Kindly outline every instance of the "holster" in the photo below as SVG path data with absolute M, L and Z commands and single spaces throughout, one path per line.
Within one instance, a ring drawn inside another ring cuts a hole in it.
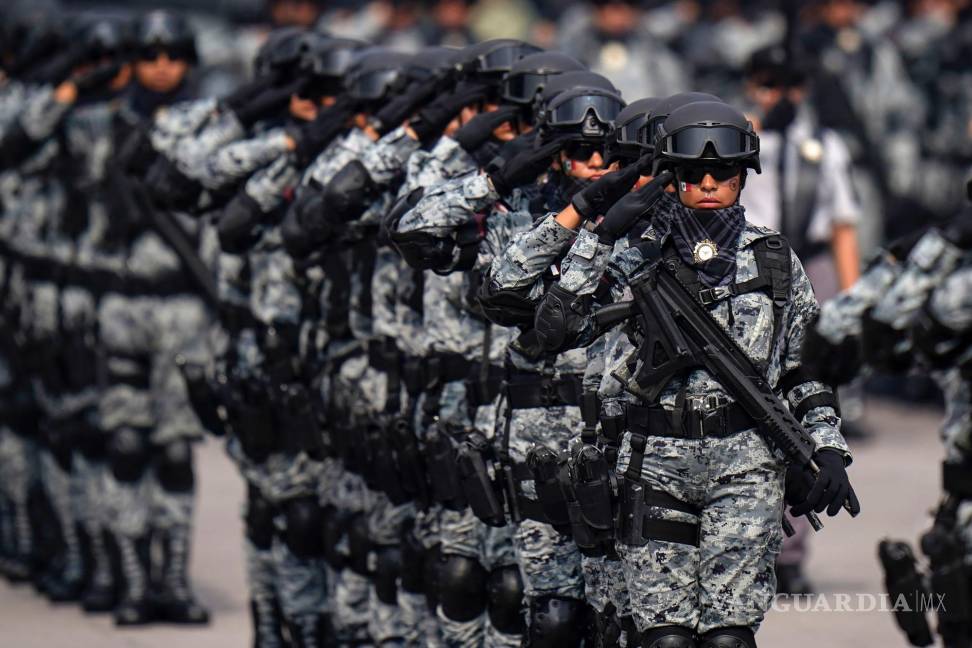
M 226 429 L 224 420 L 220 413 L 220 406 L 222 402 L 222 395 L 213 386 L 206 375 L 205 368 L 200 363 L 178 362 L 178 366 L 185 382 L 189 401 L 200 422 L 206 430 L 215 436 L 224 436 Z
M 451 437 L 436 425 L 432 425 L 429 429 L 427 443 L 428 469 L 433 501 L 451 510 L 461 511 L 468 505 L 464 494 L 456 460 L 456 449 Z
M 392 504 L 397 506 L 407 503 L 411 498 L 405 488 L 399 469 L 399 464 L 391 438 L 391 431 L 388 426 L 374 425 L 374 432 L 370 435 L 372 446 L 372 461 L 375 485 L 378 490 L 386 494 Z
M 237 384 L 238 389 L 233 391 L 232 415 L 231 424 L 245 455 L 251 460 L 257 463 L 262 463 L 275 451 L 277 445 L 273 436 L 273 418 L 269 400 L 262 385 L 256 383 L 256 379 L 250 378 Z
M 571 460 L 568 473 L 569 483 L 565 491 L 568 495 L 568 512 L 573 536 L 577 545 L 585 555 L 602 555 L 612 552 L 615 538 L 615 507 L 614 473 L 603 454 L 594 446 L 585 444 L 575 451 Z
M 391 421 L 388 428 L 388 437 L 395 450 L 398 473 L 404 490 L 413 501 L 423 510 L 428 508 L 430 497 L 424 458 L 420 448 L 418 440 L 411 422 L 407 417 L 399 416 Z
M 505 526 L 506 520 L 502 489 L 489 472 L 486 464 L 492 453 L 489 441 L 480 434 L 474 432 L 461 444 L 457 454 L 457 461 L 459 477 L 465 497 L 474 514 L 487 525 L 495 527 Z
M 526 462 L 533 476 L 535 487 L 541 510 L 548 523 L 563 533 L 567 533 L 570 526 L 570 520 L 567 508 L 567 500 L 561 486 L 560 472 L 564 467 L 562 461 L 554 451 L 537 445 L 527 455 Z
M 908 606 L 895 607 L 894 612 L 895 621 L 908 637 L 910 643 L 915 646 L 927 646 L 933 643 L 931 631 L 924 611 L 919 605 L 922 599 L 929 599 L 930 595 L 924 585 L 922 576 L 918 570 L 914 554 L 907 543 L 888 540 L 883 540 L 879 545 L 879 556 L 885 576 L 885 585 L 891 600 L 903 600 L 908 602 Z
M 954 516 L 958 508 L 958 500 L 945 500 L 953 504 L 952 510 L 944 509 L 949 504 L 943 504 L 936 516 L 936 523 L 921 539 L 922 551 L 929 558 L 931 592 L 937 597 L 941 597 L 945 604 L 936 608 L 938 619 L 938 629 L 946 646 L 960 645 L 968 641 L 972 630 L 972 583 L 965 561 L 965 548 Z

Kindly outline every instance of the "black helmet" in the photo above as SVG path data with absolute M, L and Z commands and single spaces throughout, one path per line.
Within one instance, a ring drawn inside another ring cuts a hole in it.
M 685 105 L 696 102 L 722 102 L 722 99 L 712 94 L 701 92 L 683 92 L 660 99 L 645 127 L 640 133 L 640 142 L 646 147 L 654 147 L 660 126 L 673 111 Z
M 411 57 L 401 52 L 387 48 L 375 47 L 362 50 L 355 59 L 345 79 L 345 88 L 348 95 L 368 108 L 373 108 L 399 89 L 405 81 L 405 70 Z
M 25 74 L 33 67 L 43 63 L 47 58 L 58 53 L 67 43 L 65 21 L 57 10 L 57 3 L 40 1 L 38 2 L 20 2 L 2 12 L 4 16 L 1 50 L 3 54 L 2 63 L 6 72 L 14 77 Z
M 557 52 L 540 52 L 523 57 L 513 65 L 503 82 L 500 93 L 502 99 L 510 103 L 526 105 L 532 105 L 538 95 L 551 77 L 570 71 L 583 71 L 587 69 L 584 64 L 570 56 Z
M 100 17 L 84 21 L 80 26 L 78 37 L 83 44 L 89 60 L 96 61 L 104 59 L 121 60 L 127 59 L 132 55 L 134 47 L 134 40 L 130 23 L 116 17 Z
M 297 64 L 300 60 L 302 47 L 308 39 L 307 37 L 313 38 L 312 33 L 298 27 L 285 27 L 272 30 L 258 50 L 254 60 L 254 70 L 257 77 L 262 77 Z
M 536 105 L 538 111 L 560 93 L 579 87 L 598 88 L 616 94 L 620 97 L 621 93 L 609 79 L 597 73 L 583 70 L 562 73 L 549 79 L 539 97 Z
M 707 101 L 690 103 L 672 111 L 660 128 L 655 150 L 659 164 L 657 170 L 699 163 L 740 166 L 761 172 L 759 157 L 759 138 L 752 125 L 741 111 L 723 102 Z
M 466 47 L 463 51 L 461 69 L 465 75 L 483 78 L 491 78 L 497 80 L 509 72 L 515 63 L 526 56 L 542 51 L 541 48 L 517 39 L 493 39 Z
M 344 90 L 344 79 L 357 53 L 367 47 L 366 43 L 357 40 L 331 37 L 314 31 L 306 31 L 302 35 L 296 44 L 298 58 L 297 71 L 310 79 L 305 94 L 309 97 L 335 96 Z
M 758 50 L 751 55 L 745 66 L 744 71 L 746 79 L 762 86 L 777 88 L 781 87 L 790 88 L 802 86 L 805 82 L 807 77 L 806 71 L 794 58 L 789 56 L 785 47 L 781 45 L 772 45 Z
M 543 138 L 552 133 L 575 132 L 580 138 L 603 140 L 612 129 L 613 121 L 625 107 L 625 103 L 618 94 L 601 88 L 587 87 L 578 87 L 560 93 L 543 106 L 537 115 Z
M 429 46 L 421 49 L 409 58 L 406 68 L 406 73 L 411 80 L 423 80 L 435 76 L 441 76 L 456 70 L 462 61 L 463 49 L 443 46 Z
M 639 138 L 641 131 L 645 128 L 660 100 L 656 98 L 644 98 L 627 105 L 617 116 L 614 121 L 614 129 L 608 139 L 607 163 L 619 160 L 633 161 L 645 155 L 653 152 L 653 146 L 644 144 Z
M 139 49 L 139 57 L 153 59 L 162 51 L 175 58 L 184 59 L 195 64 L 198 58 L 195 41 L 195 34 L 184 16 L 167 10 L 157 10 L 146 13 L 136 20 L 134 29 L 136 45 Z

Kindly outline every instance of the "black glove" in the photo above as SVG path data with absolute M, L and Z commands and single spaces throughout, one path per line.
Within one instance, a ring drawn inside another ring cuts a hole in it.
M 576 139 L 576 135 L 560 135 L 540 145 L 518 153 L 499 167 L 495 167 L 491 164 L 488 173 L 495 189 L 501 195 L 509 195 L 514 188 L 532 183 L 544 172 L 549 169 L 554 156 L 561 151 L 568 142 Z
M 467 152 L 474 152 L 491 139 L 494 130 L 503 124 L 514 120 L 521 111 L 521 107 L 513 106 L 507 106 L 492 112 L 478 114 L 458 130 L 453 137 Z
M 442 86 L 442 80 L 438 78 L 432 78 L 413 82 L 404 92 L 393 99 L 376 114 L 372 121 L 372 125 L 380 135 L 384 135 L 393 130 L 414 114 L 416 110 L 430 102 L 435 96 Z
M 248 127 L 263 119 L 274 115 L 287 106 L 292 95 L 297 94 L 303 89 L 307 82 L 307 78 L 301 78 L 284 86 L 267 88 L 246 102 L 234 109 L 227 104 L 237 117 L 241 124 Z
M 356 108 L 356 102 L 346 97 L 341 97 L 331 106 L 320 112 L 315 119 L 290 130 L 289 134 L 297 143 L 295 155 L 300 166 L 305 167 L 310 164 L 323 149 L 339 134 L 346 129 L 348 120 L 353 114 Z
M 116 62 L 109 62 L 101 65 L 89 71 L 75 77 L 74 82 L 80 96 L 91 92 L 103 89 L 117 76 L 121 68 L 120 64 Z
M 232 112 L 236 113 L 267 89 L 275 87 L 278 81 L 278 75 L 269 75 L 254 78 L 252 81 L 242 84 L 235 89 L 228 95 L 222 99 L 222 103 Z
M 626 234 L 637 221 L 642 218 L 662 195 L 674 176 L 670 171 L 664 171 L 643 187 L 636 191 L 627 193 L 610 208 L 604 218 L 597 226 L 595 230 L 601 243 L 611 245 Z
M 84 46 L 78 45 L 67 49 L 57 54 L 30 74 L 30 79 L 40 83 L 48 83 L 54 85 L 58 85 L 68 79 L 74 69 L 84 61 L 86 53 Z
M 578 192 L 573 196 L 571 203 L 579 215 L 586 220 L 594 220 L 599 216 L 604 214 L 608 209 L 629 192 L 642 173 L 642 168 L 640 164 L 633 164 L 621 170 L 607 174 Z
M 447 126 L 461 111 L 465 107 L 485 100 L 490 88 L 487 84 L 467 81 L 459 84 L 454 91 L 422 109 L 410 125 L 423 143 L 428 143 L 440 137 Z
M 843 457 L 839 452 L 829 449 L 822 449 L 814 453 L 813 458 L 820 470 L 813 480 L 813 484 L 806 496 L 790 509 L 792 516 L 801 516 L 813 511 L 820 513 L 826 509 L 828 516 L 836 516 L 846 501 L 851 515 L 856 516 L 860 511 L 860 504 L 849 481 Z M 788 494 L 796 500 L 800 499 L 808 481 L 806 476 L 793 473 L 792 484 L 787 483 Z

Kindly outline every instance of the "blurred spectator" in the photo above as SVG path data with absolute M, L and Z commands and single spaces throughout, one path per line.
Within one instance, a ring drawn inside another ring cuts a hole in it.
M 665 44 L 651 34 L 648 24 L 649 17 L 634 0 L 598 0 L 580 3 L 565 12 L 560 21 L 559 45 L 562 50 L 575 56 L 589 65 L 592 70 L 608 77 L 622 92 L 627 101 L 648 97 L 662 97 L 690 89 L 691 83 L 687 66 L 676 58 Z
M 903 204 L 899 199 L 910 195 L 914 188 L 915 172 L 919 158 L 919 129 L 922 122 L 922 103 L 916 88 L 909 80 L 897 50 L 887 37 L 870 35 L 859 27 L 868 5 L 861 0 L 817 0 L 812 7 L 812 16 L 816 21 L 804 35 L 803 48 L 814 71 L 814 101 L 821 125 L 838 131 L 849 145 L 854 169 L 854 182 L 864 213 L 859 229 L 861 247 L 866 255 L 875 250 L 883 238 L 883 218 L 903 219 L 907 212 L 892 214 L 891 210 Z

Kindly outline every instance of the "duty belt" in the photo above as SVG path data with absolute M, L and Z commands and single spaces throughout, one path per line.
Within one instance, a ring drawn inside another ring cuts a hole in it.
M 479 366 L 478 362 L 467 359 L 463 355 L 454 353 L 436 353 L 429 357 L 426 366 L 426 374 L 429 384 L 443 384 L 470 378 Z
M 481 365 L 477 367 L 475 376 L 466 380 L 466 400 L 469 407 L 474 409 L 494 402 L 501 392 L 505 377 L 505 369 L 497 365 L 489 365 L 485 374 L 481 371 Z
M 579 406 L 582 398 L 582 380 L 577 376 L 570 374 L 557 378 L 529 372 L 514 373 L 509 379 L 506 386 L 508 408 L 513 410 L 551 407 L 560 406 Z
M 700 398 L 687 398 L 682 410 L 653 406 L 648 407 L 628 404 L 626 407 L 627 429 L 633 433 L 645 436 L 658 436 L 685 439 L 701 439 L 706 437 L 723 438 L 757 427 L 755 422 L 738 403 L 728 401 L 714 396 Z

